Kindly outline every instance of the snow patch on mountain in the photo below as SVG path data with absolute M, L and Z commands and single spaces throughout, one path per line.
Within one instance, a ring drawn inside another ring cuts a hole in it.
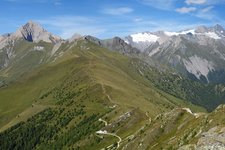
M 44 47 L 42 46 L 34 46 L 33 50 L 36 51 L 43 51 L 44 49 Z
M 189 33 L 196 34 L 195 30 L 193 29 L 190 30 L 182 31 L 181 34 L 188 34 Z
M 192 30 L 188 30 L 179 32 L 171 32 L 167 31 L 163 32 L 166 34 L 164 35 L 171 36 L 176 36 L 184 34 L 193 33 L 191 34 L 196 34 L 194 29 L 190 29 Z
M 205 34 L 205 35 L 211 38 L 216 39 L 217 40 L 222 38 L 220 37 L 214 32 L 208 32 L 206 33 Z
M 142 51 L 143 51 L 150 46 L 159 40 L 161 37 L 156 34 L 155 34 L 148 32 L 141 32 L 143 33 L 138 33 L 130 35 L 122 39 L 126 42 L 125 43 L 132 45 L 131 46 L 136 48 Z
M 125 39 L 124 41 L 125 43 L 130 44 L 128 40 Z
M 135 42 L 137 43 L 142 42 L 156 42 L 159 38 L 159 37 L 153 34 L 149 33 L 139 33 L 130 35 L 132 38 L 134 43 Z
M 170 36 L 174 36 L 175 35 L 176 36 L 180 34 L 179 32 L 174 32 L 164 31 L 165 35 Z
M 188 72 L 194 74 L 199 80 L 201 75 L 205 76 L 207 80 L 208 80 L 207 76 L 209 72 L 213 71 L 214 69 L 214 64 L 211 62 L 205 59 L 199 57 L 195 55 L 190 57 L 189 56 L 189 60 L 183 60 L 183 62 Z
M 204 32 L 198 32 L 194 29 L 190 29 L 192 30 L 188 30 L 179 32 L 172 32 L 164 31 L 164 34 L 168 36 L 173 36 L 184 35 L 190 33 L 194 35 L 200 35 L 209 37 L 217 40 L 222 38 L 216 34 L 216 33 L 212 31 Z M 223 33 L 223 31 L 220 32 Z

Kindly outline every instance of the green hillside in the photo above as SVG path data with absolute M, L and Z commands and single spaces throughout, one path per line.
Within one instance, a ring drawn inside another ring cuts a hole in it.
M 208 84 L 204 84 L 200 82 L 192 80 L 174 72 L 173 70 L 166 68 L 165 69 L 165 70 L 153 68 L 146 64 L 145 62 L 138 59 L 133 59 L 133 64 L 136 68 L 137 72 L 138 72 L 144 77 L 152 83 L 152 85 L 161 90 L 174 96 L 184 100 L 192 103 L 196 105 L 201 106 L 208 110 L 209 112 L 214 110 L 218 105 L 223 104 L 225 103 L 225 90 L 224 92 L 225 87 L 224 84 L 214 84 L 212 83 Z
M 112 147 L 118 146 L 118 136 L 126 140 L 130 135 L 135 133 L 144 125 L 149 121 L 149 117 L 154 117 L 158 115 L 172 110 L 175 108 L 188 107 L 195 111 L 205 111 L 204 109 L 168 94 L 156 88 L 151 81 L 139 73 L 134 65 L 132 59 L 115 52 L 109 51 L 85 40 L 79 40 L 72 43 L 65 43 L 61 46 L 60 51 L 63 55 L 54 61 L 49 60 L 49 62 L 41 65 L 36 69 L 28 73 L 23 74 L 18 80 L 0 89 L 0 125 L 2 133 L 0 135 L 0 149 L 48 149 L 52 148 L 63 149 L 73 148 L 80 149 L 98 149 L 109 146 Z M 102 128 L 113 134 L 104 136 L 95 134 Z M 105 121 L 110 122 L 110 125 L 104 126 Z
M 6 84 L 8 84 L 8 82 L 16 81 L 18 77 L 19 78 L 25 73 L 30 71 L 36 68 L 40 65 L 45 63 L 49 61 L 51 55 L 51 51 L 53 47 L 52 43 L 47 43 L 42 41 L 38 43 L 35 43 L 29 42 L 23 39 L 18 39 L 20 40 L 15 41 L 14 46 L 9 45 L 9 46 L 4 48 L 0 53 L 0 56 L 4 51 L 6 49 L 12 49 L 12 60 L 11 58 L 6 67 L 0 70 L 0 80 L 2 77 L 2 81 Z M 38 50 L 36 49 L 40 47 L 44 49 Z M 2 85 L 2 82 L 1 83 L 0 81 L 0 86 Z

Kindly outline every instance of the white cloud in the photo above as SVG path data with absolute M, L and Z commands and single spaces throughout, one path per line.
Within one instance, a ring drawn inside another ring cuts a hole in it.
M 225 0 L 185 0 L 185 3 L 189 5 L 215 5 L 224 4 L 225 2 Z
M 198 5 L 203 4 L 204 4 L 208 1 L 206 0 L 186 0 L 185 3 L 189 5 L 192 4 L 200 4 Z
M 196 15 L 198 17 L 202 19 L 204 19 L 212 21 L 218 20 L 218 19 L 217 15 L 211 10 L 215 7 L 213 6 L 209 6 L 207 7 L 206 7 L 202 9 L 200 9 Z
M 106 30 L 100 25 L 95 21 L 99 19 L 86 17 L 76 16 L 56 16 L 58 17 L 53 17 L 45 19 L 39 20 L 37 21 L 44 25 L 50 30 L 53 31 L 57 31 L 61 37 L 65 39 L 69 38 L 76 33 L 78 33 L 82 35 L 90 35 L 97 36 L 100 34 L 104 33 Z
M 224 20 L 219 17 L 221 15 L 218 15 L 218 11 L 215 9 L 213 8 L 216 8 L 216 5 L 221 5 L 225 4 L 225 0 L 186 0 L 185 2 L 190 5 L 191 4 L 197 4 L 202 6 L 198 6 L 198 10 L 196 10 L 196 12 L 197 13 L 191 14 L 201 19 L 203 19 L 214 23 L 214 24 L 219 22 L 223 22 L 220 20 Z
M 128 7 L 119 7 L 117 8 L 105 8 L 102 10 L 102 14 L 103 13 L 111 15 L 121 15 L 130 13 L 134 11 L 132 8 Z
M 205 13 L 211 11 L 214 7 L 215 6 L 211 6 L 207 7 L 201 10 L 202 13 Z
M 142 21 L 135 24 L 130 25 L 127 29 L 128 30 L 127 33 L 130 34 L 146 31 L 152 31 L 150 32 L 159 31 L 164 31 L 177 32 L 182 30 L 191 29 L 195 28 L 195 27 L 203 24 L 205 25 L 209 25 L 209 24 L 198 22 L 200 23 L 184 23 L 186 22 L 181 23 L 180 21 L 172 20 L 157 20 L 153 21 L 150 19 L 151 20 L 146 20 L 146 19 Z
M 196 11 L 196 8 L 194 7 L 184 7 L 176 9 L 176 11 L 183 14 L 192 12 Z
M 176 4 L 176 2 L 180 1 L 178 0 L 138 0 L 140 3 L 151 6 L 152 7 L 162 10 L 173 10 L 175 8 Z

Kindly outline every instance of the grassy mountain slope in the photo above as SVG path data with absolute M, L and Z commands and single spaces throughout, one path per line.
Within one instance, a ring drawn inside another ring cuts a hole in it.
M 179 98 L 190 102 L 199 106 L 201 106 L 205 108 L 209 111 L 213 111 L 218 105 L 223 104 L 225 103 L 224 96 L 225 98 L 225 90 L 224 92 L 225 86 L 222 84 L 206 84 L 191 80 L 185 77 L 173 72 L 174 71 L 170 70 L 165 71 L 153 68 L 148 65 L 144 62 L 137 59 L 133 59 L 133 65 L 135 66 L 137 70 L 142 76 L 147 78 L 155 87 L 172 95 Z
M 195 150 L 202 149 L 224 149 L 225 145 L 224 141 L 225 129 L 224 123 L 225 123 L 224 113 L 225 111 L 225 106 L 221 106 L 211 113 L 192 113 L 184 109 L 175 109 L 169 112 L 161 114 L 154 118 L 153 118 L 147 123 L 137 132 L 131 136 L 120 145 L 122 149 L 132 150 L 141 149 L 139 150 L 146 149 L 153 149 L 151 150 L 160 149 L 175 149 L 184 150 L 191 149 Z
M 170 111 L 175 108 L 180 107 L 189 107 L 193 110 L 198 111 L 204 111 L 204 109 L 191 104 L 159 90 L 150 84 L 152 83 L 137 72 L 132 63 L 131 59 L 118 53 L 109 51 L 85 40 L 79 40 L 72 43 L 65 43 L 60 49 L 63 55 L 56 60 L 42 66 L 28 74 L 24 74 L 18 81 L 11 84 L 0 89 L 0 112 L 0 125 L 2 132 L 0 136 L 1 149 L 9 148 L 14 149 L 30 149 L 34 148 L 39 149 L 54 148 L 65 149 L 69 148 L 98 149 L 109 146 L 113 147 L 117 145 L 118 137 L 125 139 L 132 134 L 136 133 L 139 129 L 149 121 L 149 117 L 154 117 L 159 114 Z M 105 130 L 111 133 L 105 136 L 96 134 L 100 129 Z M 112 123 L 109 126 L 102 120 Z
M 0 53 L 4 53 L 8 48 L 11 52 L 11 55 L 9 59 L 8 57 L 10 56 L 5 56 L 8 60 L 6 66 L 0 70 L 0 78 L 4 79 L 4 84 L 6 84 L 9 82 L 14 81 L 25 73 L 30 71 L 36 68 L 42 64 L 47 62 L 48 61 L 50 56 L 51 56 L 51 50 L 53 49 L 53 45 L 50 43 L 44 42 L 42 41 L 38 43 L 29 42 L 23 39 L 18 39 L 18 40 L 14 42 L 13 46 L 8 45 L 8 47 L 3 48 L 0 52 Z M 0 83 L 0 87 L 1 85 L 3 83 Z M 4 60 L 4 56 L 3 59 L 1 60 Z

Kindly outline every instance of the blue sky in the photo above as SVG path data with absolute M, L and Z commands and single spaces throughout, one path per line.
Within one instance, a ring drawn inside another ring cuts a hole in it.
M 225 0 L 0 0 L 0 34 L 13 32 L 20 26 L 31 20 L 38 22 L 49 31 L 64 38 L 69 38 L 75 33 L 79 33 L 83 35 L 92 35 L 101 38 L 109 38 L 115 36 L 124 36 L 133 33 L 145 31 L 155 31 L 160 30 L 177 31 L 194 27 L 200 25 L 204 25 L 209 26 L 217 24 L 225 25 Z

